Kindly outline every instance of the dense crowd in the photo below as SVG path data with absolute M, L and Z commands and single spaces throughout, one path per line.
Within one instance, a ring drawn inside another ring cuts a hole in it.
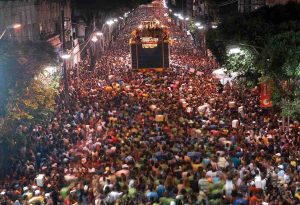
M 185 37 L 177 27 L 163 15 L 168 11 L 163 7 L 147 7 L 143 6 L 131 13 L 123 30 L 114 43 L 97 62 L 95 70 L 86 69 L 86 63 L 80 63 L 79 85 L 75 75 L 71 75 L 68 102 L 65 101 L 63 95 L 58 96 L 54 117 L 49 121 L 30 127 L 21 127 L 20 131 L 27 135 L 32 145 L 21 149 L 18 157 L 12 159 L 13 172 L 0 182 L 0 203 L 4 205 L 37 204 L 55 205 L 60 204 L 96 204 L 158 204 L 169 205 L 194 204 L 271 205 L 300 204 L 300 183 L 299 123 L 293 122 L 287 131 L 282 128 L 279 114 L 272 110 L 265 110 L 259 107 L 258 89 L 246 90 L 234 82 L 223 85 L 210 73 L 218 66 L 213 59 L 200 56 L 189 38 Z M 155 18 L 169 26 L 171 36 L 174 41 L 171 51 L 171 68 L 167 71 L 158 73 L 154 72 L 143 73 L 131 70 L 128 41 L 131 32 L 141 21 Z

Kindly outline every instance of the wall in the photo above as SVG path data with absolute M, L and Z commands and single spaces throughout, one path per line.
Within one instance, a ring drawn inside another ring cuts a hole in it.
M 41 0 L 37 2 L 34 0 L 26 0 L 14 1 L 8 0 L 6 1 L 0 1 L 0 29 L 1 33 L 7 26 L 17 23 L 21 23 L 22 27 L 17 29 L 9 29 L 9 32 L 6 33 L 5 38 L 10 38 L 21 41 L 32 40 L 30 41 L 42 40 L 46 40 L 56 35 L 60 34 L 60 4 L 51 0 Z M 70 29 L 71 27 L 71 13 L 70 0 L 66 0 L 66 3 L 64 7 L 65 11 L 65 16 L 69 19 L 69 23 L 65 26 Z

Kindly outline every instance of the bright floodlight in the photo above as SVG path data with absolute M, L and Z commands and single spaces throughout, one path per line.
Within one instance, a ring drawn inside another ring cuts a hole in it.
M 63 59 L 68 59 L 72 56 L 69 54 L 62 54 L 61 57 Z
M 196 26 L 198 27 L 202 24 L 200 22 L 196 22 L 195 25 Z
M 205 28 L 203 27 L 205 26 L 199 26 L 198 29 L 200 29 L 200 30 Z
M 174 16 L 176 16 L 176 17 L 180 15 L 177 13 L 175 13 Z
M 103 36 L 103 33 L 101 32 L 96 32 L 96 35 L 99 36 Z
M 91 40 L 94 42 L 97 42 L 98 40 L 96 36 L 93 36 Z
M 218 28 L 218 26 L 216 25 L 212 25 L 213 30 L 214 29 Z
M 182 20 L 184 19 L 184 17 L 180 15 L 179 14 L 179 19 Z
M 0 40 L 1 40 L 3 36 L 4 36 L 7 31 L 7 30 L 12 29 L 16 29 L 21 27 L 21 24 L 14 24 L 7 26 L 1 34 L 0 32 Z
M 118 19 L 115 18 L 113 21 L 116 22 L 118 22 Z
M 114 21 L 110 20 L 105 23 L 110 26 L 110 25 L 114 24 Z
M 21 27 L 21 24 L 12 24 L 14 25 L 10 25 L 9 28 L 12 28 L 16 29 Z
M 186 17 L 185 20 L 188 21 L 189 19 L 189 17 Z
M 236 54 L 241 52 L 241 49 L 238 47 L 233 48 L 229 49 L 229 54 Z

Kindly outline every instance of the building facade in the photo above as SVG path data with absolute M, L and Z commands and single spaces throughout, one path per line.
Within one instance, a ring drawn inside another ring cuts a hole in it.
M 21 27 L 17 29 L 7 29 L 7 31 L 3 38 L 21 41 L 37 41 L 41 40 L 44 41 L 48 41 L 56 47 L 60 45 L 61 21 L 61 8 L 63 8 L 65 17 L 66 39 L 68 42 L 72 33 L 71 13 L 71 9 L 70 0 L 20 0 L 16 1 L 12 0 L 5 1 L 0 1 L 0 30 L 1 32 L 11 25 L 17 24 L 21 24 Z
M 241 13 L 248 13 L 254 11 L 259 8 L 265 6 L 269 6 L 269 7 L 277 5 L 284 5 L 288 3 L 289 2 L 293 2 L 300 3 L 300 0 L 238 0 L 238 11 Z
M 238 11 L 241 13 L 248 13 L 253 11 L 257 9 L 266 5 L 266 1 L 264 0 L 238 0 Z

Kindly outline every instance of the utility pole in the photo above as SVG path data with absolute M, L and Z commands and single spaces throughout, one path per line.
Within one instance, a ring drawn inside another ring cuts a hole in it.
M 91 62 L 90 67 L 91 65 L 91 70 L 94 70 L 96 65 L 96 57 L 97 59 L 96 50 L 96 42 L 91 42 L 92 46 L 91 44 Z M 95 15 L 93 18 L 93 27 L 92 36 L 95 33 L 96 29 L 96 24 Z
M 65 34 L 65 28 L 64 23 L 65 25 L 64 7 L 62 1 L 60 5 L 61 7 L 61 34 L 62 50 L 62 54 L 65 54 L 66 52 Z M 63 59 L 63 76 L 64 86 L 65 102 L 67 105 L 68 101 L 68 83 L 67 68 L 66 59 Z

